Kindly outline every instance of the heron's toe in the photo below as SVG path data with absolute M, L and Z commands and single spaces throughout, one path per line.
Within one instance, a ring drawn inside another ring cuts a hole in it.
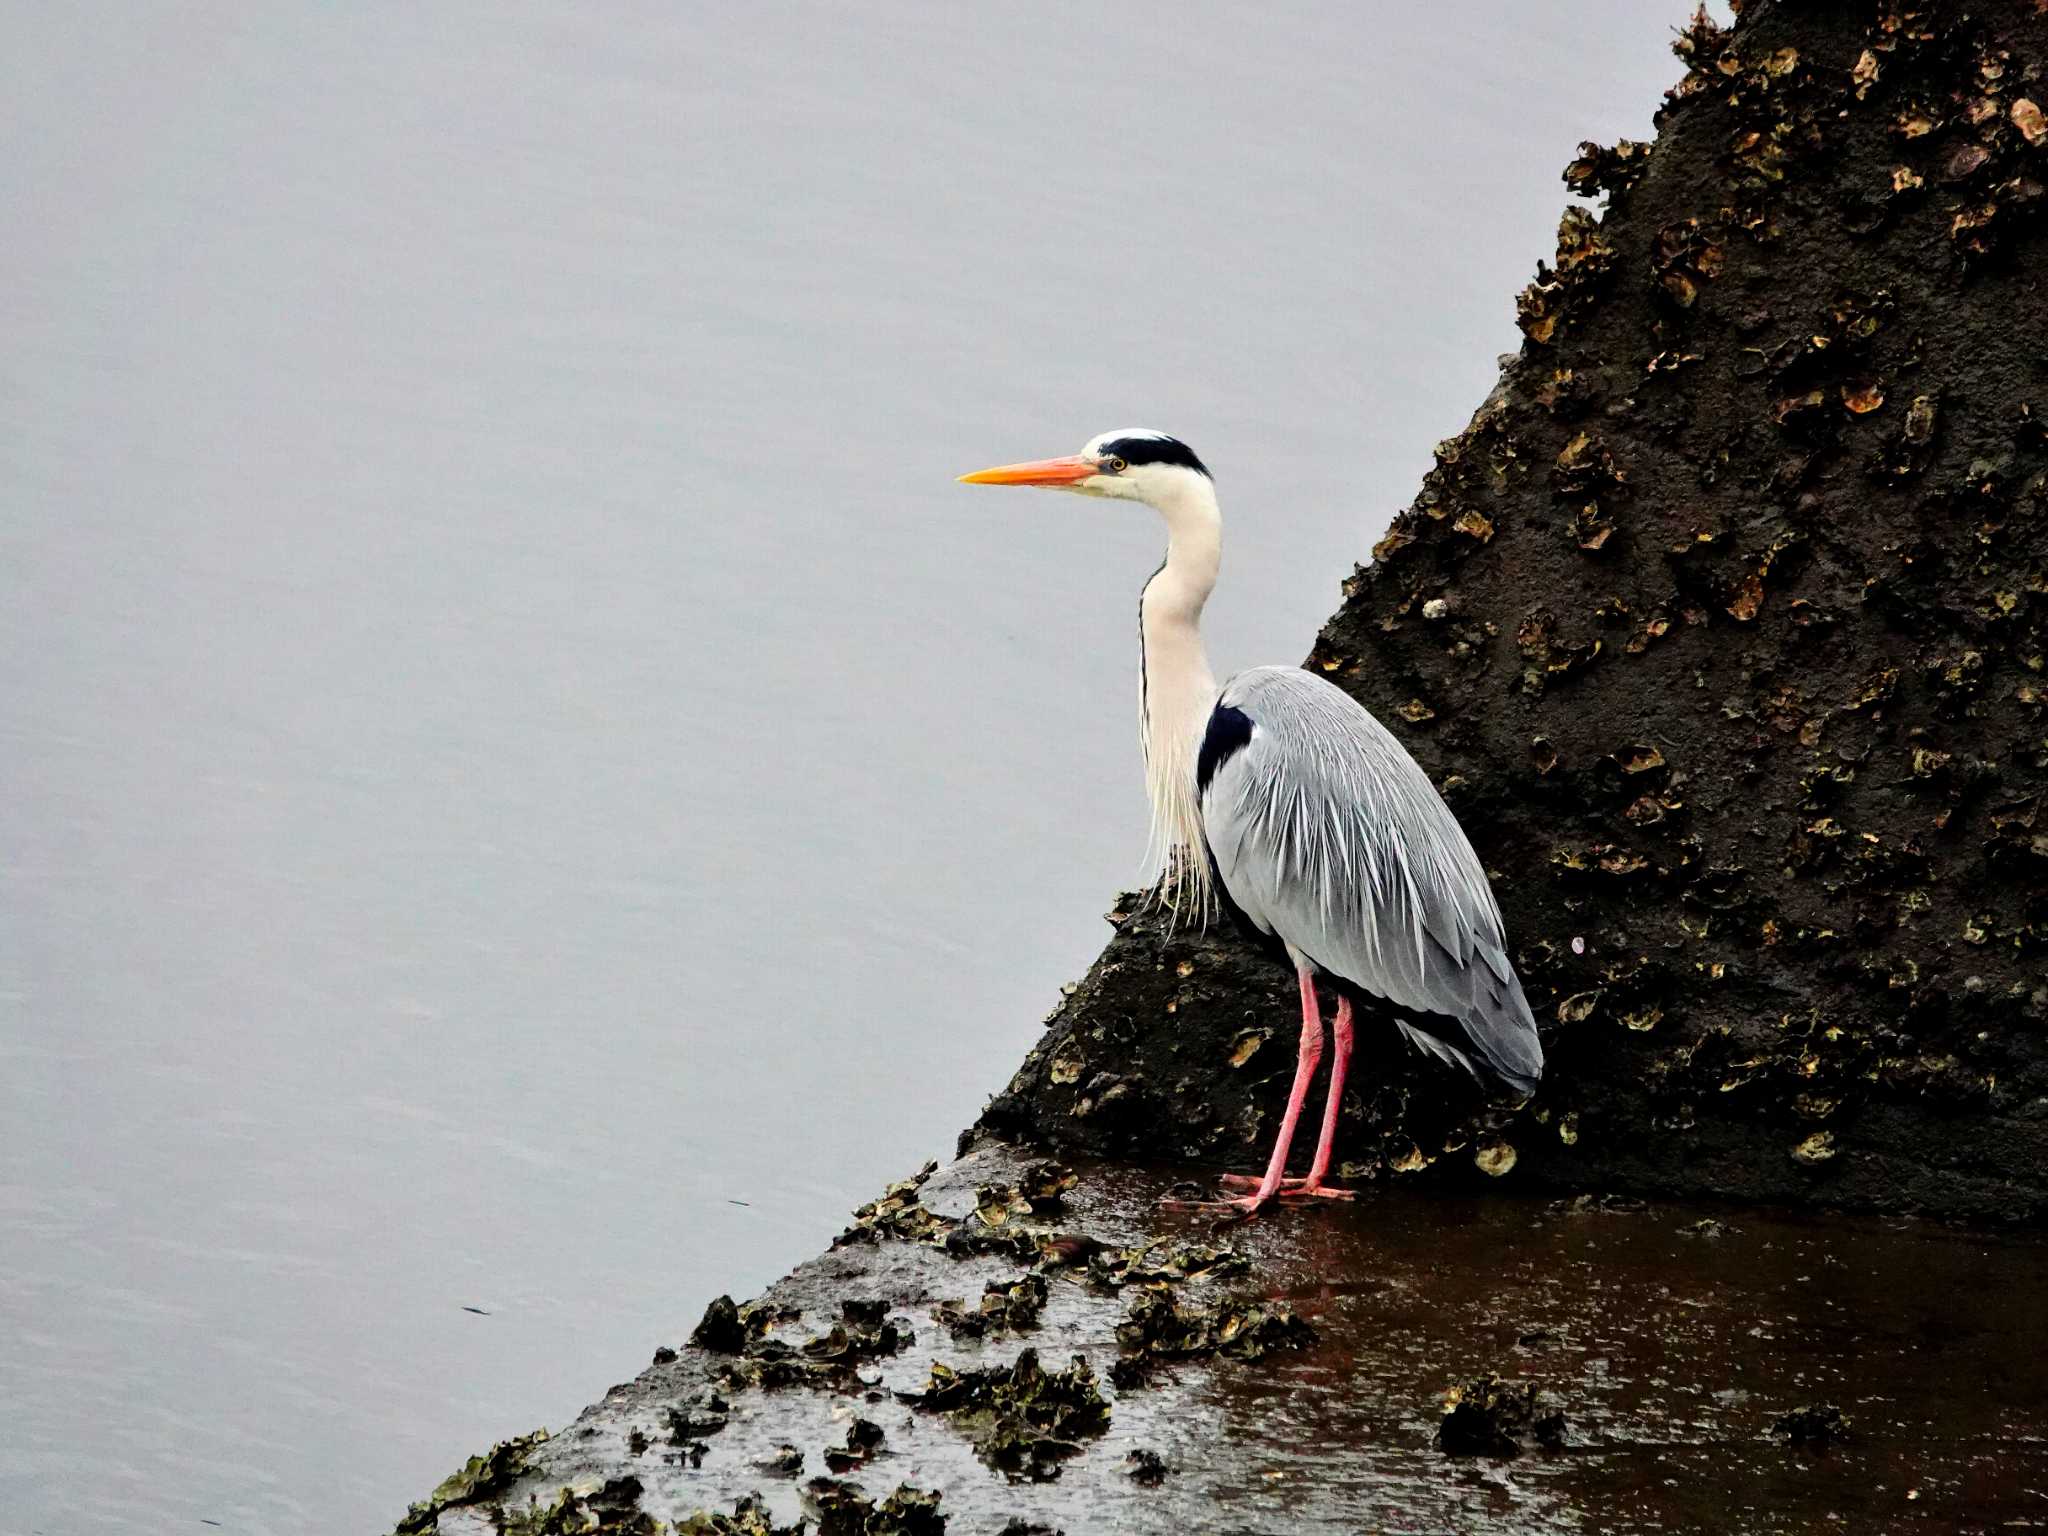
M 1256 1193 L 1216 1200 L 1183 1199 L 1166 1197 L 1159 1200 L 1157 1208 L 1166 1212 L 1212 1217 L 1214 1227 L 1220 1229 L 1248 1220 L 1269 1204 L 1274 1197 L 1261 1198 Z
M 1355 1199 L 1355 1191 L 1319 1183 L 1311 1185 L 1306 1178 L 1290 1177 L 1283 1180 L 1277 1193 L 1281 1199 Z M 1220 1177 L 1219 1183 L 1225 1190 L 1251 1192 L 1260 1188 L 1261 1180 L 1253 1175 L 1225 1174 Z

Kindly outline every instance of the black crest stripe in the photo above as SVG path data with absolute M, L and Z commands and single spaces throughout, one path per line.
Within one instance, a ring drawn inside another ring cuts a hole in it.
M 1139 465 L 1160 463 L 1182 466 L 1209 477 L 1209 471 L 1192 449 L 1178 439 L 1168 437 L 1132 436 L 1104 442 L 1100 446 L 1100 452 L 1122 458 L 1128 465 Z

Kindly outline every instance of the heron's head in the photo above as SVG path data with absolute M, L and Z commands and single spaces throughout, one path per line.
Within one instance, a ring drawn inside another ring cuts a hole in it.
M 971 484 L 1039 486 L 1089 495 L 1139 501 L 1160 509 L 1180 503 L 1191 489 L 1208 490 L 1210 477 L 1206 468 L 1188 445 L 1166 434 L 1148 429 L 1124 428 L 1099 434 L 1074 456 L 1000 466 L 961 476 L 961 482 Z

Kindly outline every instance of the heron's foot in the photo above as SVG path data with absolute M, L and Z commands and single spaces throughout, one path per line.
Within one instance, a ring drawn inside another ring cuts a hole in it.
M 1157 1204 L 1162 1211 L 1212 1217 L 1212 1227 L 1219 1230 L 1250 1220 L 1277 1197 L 1262 1198 L 1254 1194 L 1218 1199 L 1194 1199 L 1162 1197 Z
M 1276 1197 L 1282 1200 L 1309 1200 L 1313 1199 L 1350 1200 L 1357 1198 L 1354 1190 L 1332 1186 L 1318 1182 L 1312 1184 L 1307 1178 L 1283 1178 Z M 1226 1174 L 1219 1181 L 1223 1188 L 1231 1190 L 1257 1191 L 1261 1181 L 1257 1176 Z

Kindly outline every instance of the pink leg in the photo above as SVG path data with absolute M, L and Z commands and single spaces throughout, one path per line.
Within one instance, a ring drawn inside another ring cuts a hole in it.
M 1334 1025 L 1334 1051 L 1331 1074 L 1319 1139 L 1310 1172 L 1305 1179 L 1283 1179 L 1277 1192 L 1282 1199 L 1301 1198 L 1353 1199 L 1356 1192 L 1323 1184 L 1331 1162 L 1335 1133 L 1341 1108 L 1343 1091 L 1354 1037 L 1349 999 L 1340 994 Z M 1223 1181 L 1226 1188 L 1253 1188 L 1255 1180 L 1238 1176 L 1226 1176 Z M 1265 1181 L 1255 1181 L 1262 1191 Z
M 1340 1112 L 1348 1062 L 1354 1041 L 1349 999 L 1340 994 L 1333 1028 L 1334 1052 L 1324 1114 L 1318 1143 L 1310 1171 L 1301 1188 L 1286 1193 L 1335 1198 L 1352 1198 L 1352 1191 L 1324 1187 L 1323 1181 L 1331 1162 L 1334 1138 Z
M 1302 1012 L 1302 1025 L 1296 1069 L 1290 1095 L 1265 1173 L 1254 1193 L 1222 1202 L 1250 1217 L 1278 1194 L 1303 1103 L 1323 1052 L 1323 1034 L 1318 1002 L 1309 971 L 1299 972 Z

